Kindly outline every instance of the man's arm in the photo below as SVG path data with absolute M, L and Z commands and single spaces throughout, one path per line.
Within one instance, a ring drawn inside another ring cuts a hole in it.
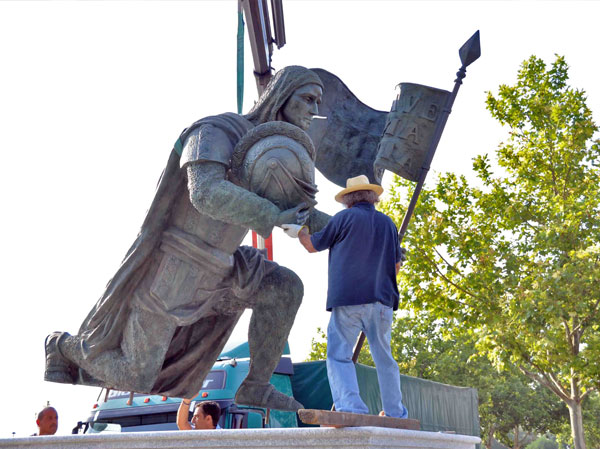
M 402 262 L 397 262 L 395 266 L 395 271 L 396 275 L 398 275 L 400 268 L 402 264 Z
M 182 399 L 179 407 L 177 413 L 176 423 L 179 430 L 193 430 L 189 422 L 189 410 L 191 402 L 191 399 Z
M 309 231 L 309 228 L 291 224 L 285 224 L 281 225 L 287 235 L 294 238 L 299 238 L 300 242 L 309 253 L 313 253 L 331 248 L 337 234 L 338 222 L 340 221 L 336 219 L 337 215 L 333 217 L 330 217 L 326 214 L 314 210 L 320 218 L 322 226 L 325 222 L 326 223 L 323 228 L 311 235 Z M 313 238 L 315 242 L 313 245 Z
M 303 227 L 298 234 L 298 237 L 301 243 L 309 253 L 313 253 L 317 252 L 312 243 L 308 229 L 305 227 Z

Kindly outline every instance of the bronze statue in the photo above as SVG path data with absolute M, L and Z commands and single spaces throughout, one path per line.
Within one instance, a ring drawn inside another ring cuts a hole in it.
M 314 232 L 321 229 L 330 217 L 314 209 L 314 172 L 302 150 L 314 161 L 315 152 L 310 139 L 304 132 L 318 111 L 324 85 L 315 73 L 303 67 L 291 66 L 278 71 L 252 110 L 246 115 L 227 113 L 198 120 L 181 134 L 158 184 L 157 192 L 137 238 L 102 296 L 81 326 L 77 335 L 55 332 L 46 338 L 46 381 L 95 385 L 123 390 L 190 398 L 200 390 L 203 380 L 221 351 L 244 309 L 253 308 L 248 337 L 251 357 L 250 372 L 236 394 L 236 403 L 294 411 L 302 406 L 295 400 L 274 390 L 269 381 L 282 353 L 303 295 L 303 283 L 292 271 L 266 259 L 258 249 L 239 245 L 250 228 L 266 238 L 276 225 L 306 222 Z M 287 143 L 260 147 L 260 140 L 273 135 L 283 136 Z M 283 194 L 271 200 L 266 198 L 278 191 Z M 269 179 L 261 183 L 261 173 Z M 262 124 L 279 121 L 266 127 Z

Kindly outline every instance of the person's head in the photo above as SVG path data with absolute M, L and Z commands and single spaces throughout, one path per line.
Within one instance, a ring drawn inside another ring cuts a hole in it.
M 349 208 L 353 207 L 356 203 L 367 202 L 371 204 L 375 204 L 379 201 L 379 197 L 374 191 L 368 190 L 359 190 L 344 195 L 341 199 L 342 204 Z
M 356 204 L 362 202 L 367 202 L 371 204 L 375 204 L 379 201 L 379 197 L 383 191 L 382 187 L 376 184 L 370 184 L 366 175 L 360 175 L 346 180 L 346 188 L 339 192 L 335 197 L 335 200 L 343 204 L 348 208 L 352 207 Z
M 39 429 L 38 435 L 53 435 L 56 433 L 58 425 L 58 418 L 57 411 L 52 407 L 48 406 L 41 410 L 38 414 L 36 421 L 36 423 Z
M 192 426 L 195 430 L 202 430 L 215 429 L 219 420 L 221 411 L 220 406 L 215 401 L 205 401 L 197 404 L 195 408 L 194 413 L 191 420 Z
M 287 66 L 276 73 L 255 105 L 245 117 L 256 125 L 277 120 L 288 122 L 304 130 L 308 129 L 313 117 L 318 114 L 318 108 L 323 92 L 323 84 L 319 77 L 312 71 L 300 66 Z

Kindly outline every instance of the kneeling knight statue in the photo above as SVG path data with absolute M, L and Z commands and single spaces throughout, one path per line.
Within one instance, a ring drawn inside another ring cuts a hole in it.
M 277 72 L 252 110 L 246 115 L 229 113 L 203 118 L 184 130 L 171 153 L 139 235 L 101 297 L 82 324 L 77 335 L 55 332 L 47 336 L 45 379 L 49 381 L 101 386 L 113 389 L 178 397 L 192 397 L 200 390 L 204 379 L 222 350 L 244 309 L 252 309 L 248 338 L 251 360 L 249 373 L 237 391 L 235 402 L 240 404 L 294 411 L 302 407 L 297 401 L 275 390 L 269 381 L 283 351 L 303 295 L 303 283 L 293 271 L 266 259 L 260 250 L 240 245 L 250 228 L 266 238 L 275 226 L 287 223 L 306 223 L 316 231 L 325 225 L 330 216 L 315 210 L 314 160 L 315 151 L 307 130 L 321 103 L 323 84 L 317 73 L 299 66 L 289 66 Z

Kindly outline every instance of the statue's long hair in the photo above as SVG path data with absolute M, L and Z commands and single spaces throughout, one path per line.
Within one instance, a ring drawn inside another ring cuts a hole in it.
M 315 84 L 323 87 L 323 83 L 317 74 L 306 68 L 301 66 L 287 66 L 276 73 L 271 80 L 263 93 L 245 118 L 256 125 L 276 120 L 277 114 L 296 89 L 309 84 Z

